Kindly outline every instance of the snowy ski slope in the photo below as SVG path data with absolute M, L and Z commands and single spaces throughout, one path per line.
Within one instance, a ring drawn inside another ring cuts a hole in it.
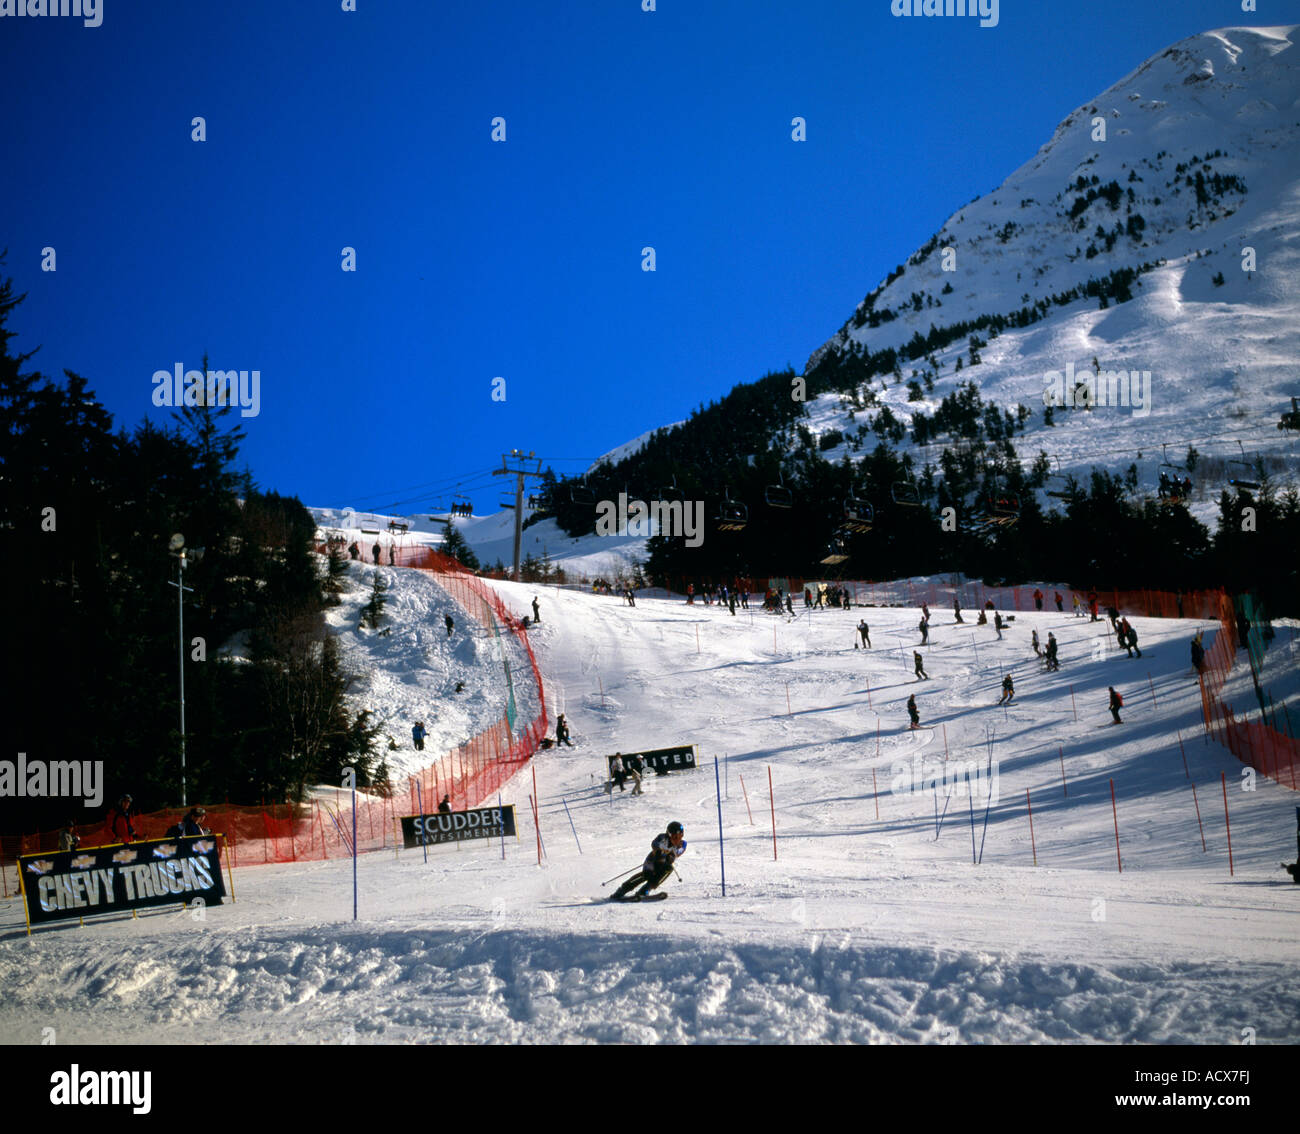
M 1198 623 L 1136 618 L 1144 658 L 1115 654 L 1102 626 L 1054 613 L 1019 615 L 999 643 L 992 627 L 958 626 L 936 611 L 923 683 L 910 674 L 917 613 L 913 608 L 802 612 L 796 620 L 643 597 L 634 610 L 612 597 L 542 590 L 542 623 L 532 634 L 553 709 L 569 714 L 578 747 L 542 753 L 535 763 L 546 857 L 539 868 L 529 805 L 531 772 L 518 775 L 504 793 L 522 817 L 519 841 L 429 851 L 376 852 L 360 860 L 360 922 L 352 922 L 349 862 L 246 868 L 235 875 L 237 903 L 208 911 L 203 922 L 173 912 L 45 931 L 27 943 L 17 901 L 0 904 L 0 1039 L 25 1044 L 54 1026 L 62 1042 L 547 1042 L 1234 1043 L 1250 1027 L 1261 1044 L 1300 1040 L 1299 890 L 1277 866 L 1292 857 L 1296 794 L 1261 779 L 1248 791 L 1235 758 L 1203 740 L 1186 645 Z M 602 881 L 639 863 L 652 836 L 673 818 L 685 823 L 689 848 L 664 904 L 604 904 Z M 697 743 L 704 768 L 646 781 L 644 797 L 601 791 L 601 754 L 678 743 Z M 397 570 L 393 610 L 408 612 L 412 630 L 441 609 L 403 596 L 428 584 Z M 1027 644 L 1032 627 L 1061 639 L 1061 673 L 1044 674 Z M 713 755 L 723 756 L 722 788 L 727 897 L 721 893 Z M 967 794 L 974 766 L 986 767 L 992 745 L 998 802 Z M 1293 626 L 1280 626 L 1270 666 L 1294 679 Z M 1235 877 L 1229 875 L 1220 773 L 1227 773 Z M 1107 684 L 1125 693 L 1124 726 L 1111 726 L 1105 705 Z M 537 588 L 502 583 L 505 599 L 522 613 Z M 908 732 L 903 701 L 915 691 L 926 730 Z M 1015 674 L 1015 703 L 995 708 L 1003 670 Z M 865 615 L 874 649 L 853 649 L 853 626 Z M 1118 872 L 1109 783 L 1114 780 L 1123 870 Z M 1038 867 L 1033 866 L 1024 792 L 1031 791 Z M 774 786 L 778 858 L 773 857 L 767 770 Z M 459 659 L 467 669 L 495 664 L 485 650 Z M 406 657 L 412 681 L 425 663 L 415 648 Z M 1205 826 L 1203 852 L 1191 785 Z

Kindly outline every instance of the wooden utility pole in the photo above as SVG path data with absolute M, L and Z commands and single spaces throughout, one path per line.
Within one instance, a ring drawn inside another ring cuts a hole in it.
M 516 581 L 520 581 L 520 553 L 522 532 L 523 502 L 526 478 L 541 479 L 541 460 L 531 451 L 526 454 L 517 449 L 502 457 L 503 469 L 493 471 L 493 475 L 514 475 L 516 480 L 512 578 Z

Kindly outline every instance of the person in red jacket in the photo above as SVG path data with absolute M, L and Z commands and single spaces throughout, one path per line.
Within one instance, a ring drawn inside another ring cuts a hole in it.
M 1108 687 L 1110 696 L 1109 705 L 1110 711 L 1112 715 L 1114 723 L 1123 723 L 1119 715 L 1119 711 L 1123 704 L 1122 695 L 1116 691 L 1114 687 Z
M 109 816 L 108 823 L 114 841 L 125 844 L 129 843 L 139 836 L 132 822 L 135 814 L 132 797 L 128 794 L 124 794 L 119 800 L 117 804 Z

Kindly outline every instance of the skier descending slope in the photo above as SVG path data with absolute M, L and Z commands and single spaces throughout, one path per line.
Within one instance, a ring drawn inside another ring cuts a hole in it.
M 650 892 L 663 883 L 673 870 L 676 859 L 686 851 L 687 844 L 684 838 L 684 828 L 678 821 L 669 823 L 664 833 L 656 836 L 640 871 L 624 882 L 612 896 L 611 900 L 624 901 L 657 900 L 667 898 L 667 893 L 650 894 Z M 639 892 L 630 896 L 632 890 L 639 885 L 643 886 Z

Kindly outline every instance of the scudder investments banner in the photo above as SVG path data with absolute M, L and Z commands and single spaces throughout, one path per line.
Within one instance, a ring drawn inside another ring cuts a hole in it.
M 20 856 L 18 862 L 29 923 L 35 924 L 159 905 L 191 903 L 198 898 L 208 905 L 219 904 L 226 892 L 220 868 L 218 839 L 209 835 L 186 838 L 154 840 L 73 851 Z
M 404 844 L 405 848 L 414 848 L 423 844 L 434 845 L 468 839 L 516 835 L 514 805 L 491 807 L 458 812 L 442 812 L 430 815 L 401 817 Z

